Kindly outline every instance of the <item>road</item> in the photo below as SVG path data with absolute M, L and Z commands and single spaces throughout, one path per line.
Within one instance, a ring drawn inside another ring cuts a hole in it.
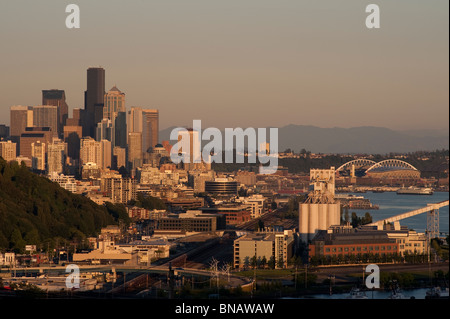
M 335 275 L 337 281 L 342 280 L 348 281 L 348 276 L 356 274 L 360 274 L 362 278 L 366 265 L 359 265 L 355 266 L 342 266 L 320 267 L 313 268 L 309 271 L 311 271 L 318 276 L 319 283 L 322 280 L 327 279 L 330 274 Z M 380 272 L 396 272 L 394 273 L 403 272 L 421 272 L 426 273 L 430 271 L 432 274 L 434 271 L 441 270 L 448 273 L 449 269 L 449 262 L 444 263 L 430 264 L 379 264 Z M 368 273 L 364 274 L 367 275 Z

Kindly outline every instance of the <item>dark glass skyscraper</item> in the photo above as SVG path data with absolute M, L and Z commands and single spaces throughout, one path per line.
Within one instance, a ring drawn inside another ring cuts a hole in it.
M 96 129 L 97 123 L 101 121 L 103 117 L 103 112 L 105 89 L 105 70 L 100 67 L 90 67 L 87 71 L 87 89 L 85 92 L 85 108 L 82 120 L 83 132 L 83 136 L 90 136 L 95 138 Z
M 50 90 L 42 90 L 42 105 L 58 106 L 59 110 L 59 117 L 58 134 L 60 138 L 63 134 L 63 128 L 66 124 L 68 116 L 68 106 L 66 102 L 65 91 L 63 90 L 54 89 Z

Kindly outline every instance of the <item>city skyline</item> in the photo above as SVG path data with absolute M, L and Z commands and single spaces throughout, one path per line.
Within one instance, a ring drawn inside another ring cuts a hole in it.
M 134 1 L 124 8 L 118 1 L 109 1 L 107 11 L 100 1 L 94 4 L 78 0 L 81 12 L 81 28 L 71 31 L 64 26 L 66 4 L 44 2 L 37 4 L 6 3 L 2 11 L 8 13 L 2 18 L 0 40 L 6 45 L 0 64 L 8 78 L 2 77 L 0 85 L 4 90 L 0 112 L 1 124 L 9 124 L 9 110 L 12 105 L 41 105 L 42 90 L 58 89 L 65 91 L 70 116 L 74 108 L 84 108 L 83 94 L 86 89 L 86 68 L 99 65 L 106 70 L 105 90 L 116 86 L 127 95 L 126 111 L 135 105 L 159 110 L 160 129 L 189 123 L 200 118 L 206 126 L 223 127 L 280 127 L 291 124 L 338 127 L 377 126 L 399 130 L 428 129 L 448 130 L 448 2 L 441 2 L 433 4 L 403 1 L 393 4 L 386 1 L 376 1 L 381 9 L 381 29 L 369 30 L 364 26 L 366 2 L 352 1 L 339 4 L 324 0 L 320 4 L 295 1 L 231 1 L 216 3 L 201 1 L 165 3 L 161 1 L 146 3 Z M 58 39 L 59 45 L 40 46 L 38 51 L 27 49 L 29 45 Z M 84 45 L 90 50 L 80 50 Z

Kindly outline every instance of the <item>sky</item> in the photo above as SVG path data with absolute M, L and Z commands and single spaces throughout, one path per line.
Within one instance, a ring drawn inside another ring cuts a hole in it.
M 449 104 L 449 23 L 449 2 L 445 0 L 341 0 L 114 0 L 49 0 L 33 1 L 3 1 L 0 7 L 0 124 L 9 124 L 9 110 L 12 105 L 41 105 L 43 89 L 64 89 L 70 110 L 84 107 L 84 92 L 86 88 L 86 69 L 92 66 L 100 66 L 106 69 L 106 91 L 115 85 L 126 94 L 126 107 L 138 106 L 160 109 L 160 129 L 180 125 L 187 126 L 195 119 L 201 119 L 203 127 L 280 127 L 293 124 L 333 127 L 380 126 L 397 130 L 430 129 L 448 130 Z M 380 29 L 368 29 L 365 24 L 367 4 L 376 3 L 380 9 Z M 76 3 L 80 9 L 80 29 L 66 29 L 66 5 Z

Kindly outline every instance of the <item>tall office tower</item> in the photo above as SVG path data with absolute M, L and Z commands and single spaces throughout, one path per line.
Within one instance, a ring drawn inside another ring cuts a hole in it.
M 61 174 L 64 170 L 65 156 L 67 147 L 66 143 L 59 139 L 53 138 L 52 142 L 48 145 L 47 156 L 47 173 L 49 174 L 56 173 Z
M 147 152 L 151 148 L 155 147 L 158 143 L 159 137 L 159 111 L 154 109 L 143 109 L 143 127 L 142 134 L 143 152 Z
M 47 127 L 27 127 L 24 133 L 21 134 L 20 139 L 20 150 L 19 154 L 23 157 L 25 157 L 31 160 L 32 156 L 31 144 L 40 141 L 47 146 L 51 142 L 53 135 L 51 129 Z
M 123 148 L 127 148 L 127 129 L 126 116 L 126 112 L 118 112 L 113 124 L 114 124 L 115 142 L 115 146 Z
M 80 108 L 76 108 L 71 112 L 73 113 L 72 118 L 68 118 L 66 121 L 65 127 L 66 126 L 81 126 L 81 114 L 83 110 L 79 109 Z
M 125 103 L 125 93 L 122 92 L 115 86 L 109 90 L 104 96 L 104 100 L 103 117 L 109 119 L 113 121 L 117 116 L 118 112 L 126 112 Z
M 0 157 L 2 157 L 6 162 L 17 159 L 16 158 L 16 143 L 14 143 L 10 141 L 0 141 Z
M 10 129 L 9 126 L 3 125 L 5 124 L 0 124 L 0 139 L 5 138 L 5 139 L 9 137 L 10 136 L 9 131 L 10 133 Z
M 95 138 L 95 131 L 96 125 L 103 117 L 103 112 L 105 89 L 105 70 L 100 67 L 90 67 L 87 71 L 87 89 L 85 92 L 85 107 L 82 118 L 83 130 L 83 136 L 90 136 Z
M 32 168 L 35 170 L 41 171 L 45 171 L 46 167 L 46 143 L 44 143 L 40 141 L 36 141 L 31 143 L 31 152 Z
M 130 170 L 134 170 L 136 168 L 142 166 L 143 161 L 142 142 L 142 133 L 138 132 L 132 132 L 128 133 L 128 158 L 129 166 Z
M 159 137 L 159 111 L 155 109 L 146 109 L 139 107 L 132 107 L 128 114 L 128 132 L 142 132 L 142 150 L 144 153 L 148 151 L 150 147 L 154 147 L 158 143 Z
M 49 127 L 52 131 L 53 137 L 59 137 L 60 128 L 59 127 L 59 110 L 57 106 L 42 105 L 44 106 L 33 106 L 33 127 Z
M 67 145 L 67 156 L 73 160 L 78 160 L 79 158 L 80 145 L 80 141 L 82 137 L 82 127 L 80 126 L 67 126 L 67 124 L 64 128 L 64 141 Z
M 16 152 L 19 153 L 20 147 L 20 138 L 21 134 L 25 132 L 26 127 L 33 127 L 33 108 L 30 106 L 24 106 L 18 105 L 10 107 L 10 132 L 11 140 L 17 144 Z
M 106 140 L 110 141 L 114 146 L 114 140 L 115 136 L 113 124 L 111 120 L 107 118 L 103 118 L 100 122 L 97 123 L 96 130 L 96 139 L 97 141 Z
M 112 167 L 112 144 L 110 141 L 106 140 L 101 140 L 100 142 L 101 158 L 101 162 L 99 166 L 104 170 Z
M 59 126 L 60 130 L 59 134 L 61 138 L 62 133 L 62 129 L 66 123 L 68 116 L 68 106 L 66 102 L 65 91 L 63 90 L 54 89 L 50 90 L 42 90 L 42 105 L 48 105 L 57 106 L 59 109 Z
M 126 167 L 126 149 L 117 146 L 113 148 L 113 154 L 112 165 L 113 169 L 119 169 L 122 167 Z

